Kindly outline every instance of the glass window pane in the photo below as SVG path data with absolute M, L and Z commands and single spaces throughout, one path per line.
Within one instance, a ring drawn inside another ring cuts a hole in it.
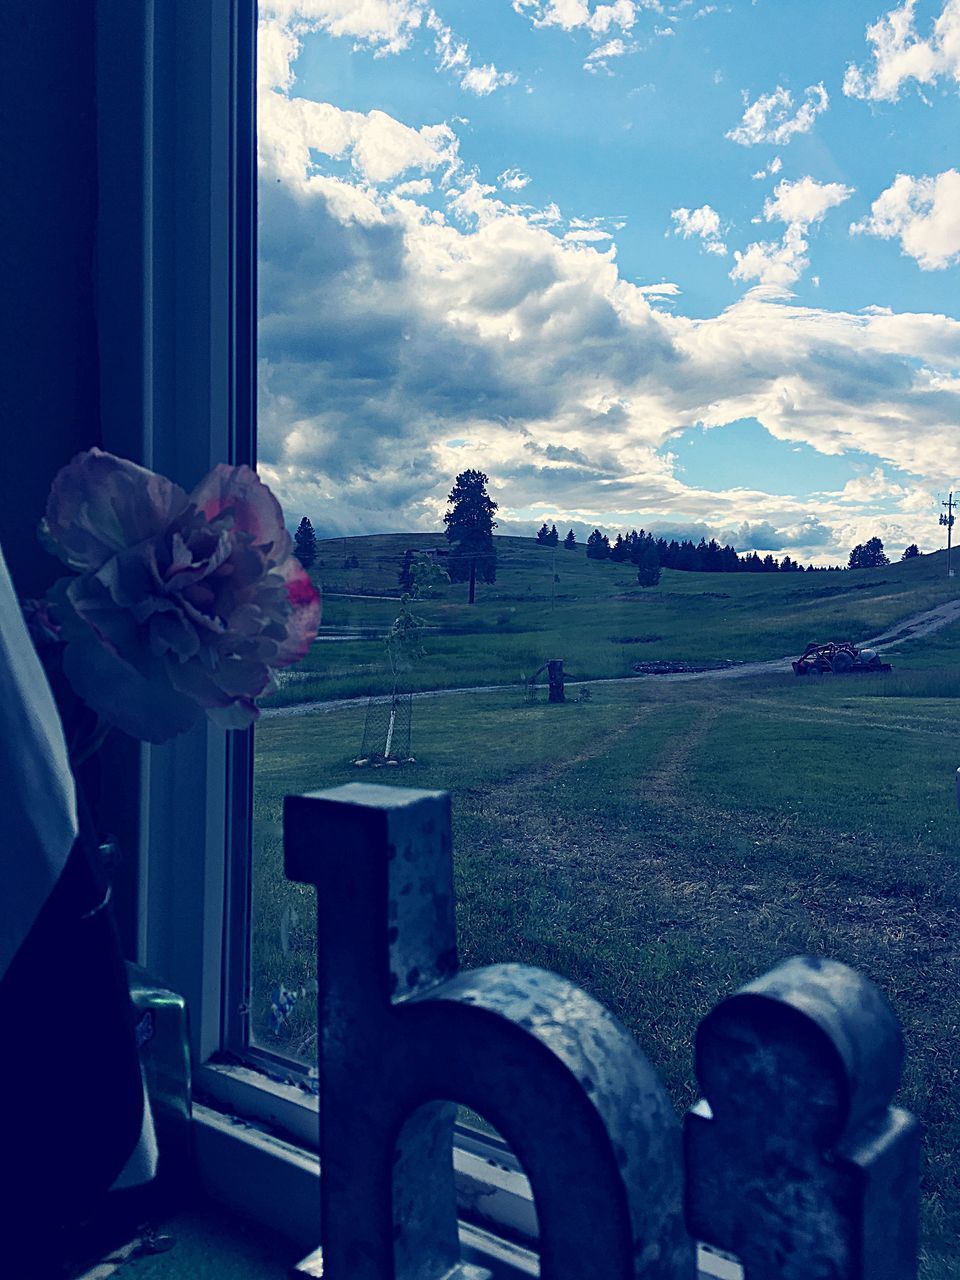
M 567 974 L 618 1013 L 659 1068 L 680 1110 L 697 1098 L 691 1045 L 698 1020 L 724 995 L 792 953 L 824 954 L 854 965 L 889 994 L 905 1027 L 909 1059 L 901 1099 L 927 1126 L 924 1227 L 931 1258 L 953 1262 L 960 1212 L 955 1115 L 960 1105 L 951 1037 L 959 1016 L 954 729 L 960 620 L 952 545 L 960 355 L 956 277 L 960 180 L 950 158 L 960 113 L 938 10 L 903 12 L 899 36 L 866 0 L 796 7 L 560 4 L 550 0 L 426 6 L 417 1 L 331 16 L 315 6 L 260 6 L 260 472 L 276 491 L 324 592 L 323 628 L 307 659 L 281 677 L 256 732 L 251 1044 L 308 1070 L 316 1052 L 311 894 L 283 880 L 279 809 L 283 794 L 364 779 L 451 791 L 463 965 L 521 960 Z M 924 59 L 897 58 L 900 38 Z

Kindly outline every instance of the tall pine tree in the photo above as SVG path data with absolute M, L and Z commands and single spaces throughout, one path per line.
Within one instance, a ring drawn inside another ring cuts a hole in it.
M 304 568 L 309 570 L 317 557 L 317 540 L 312 524 L 308 518 L 304 515 L 296 531 L 294 540 L 295 544 L 295 554 Z
M 451 507 L 444 516 L 447 538 L 453 545 L 448 564 L 451 581 L 469 581 L 469 603 L 474 604 L 477 577 L 488 584 L 496 581 L 496 553 L 493 541 L 493 530 L 498 523 L 492 518 L 499 505 L 491 500 L 486 490 L 488 477 L 479 470 L 468 469 L 458 475 L 448 498 Z

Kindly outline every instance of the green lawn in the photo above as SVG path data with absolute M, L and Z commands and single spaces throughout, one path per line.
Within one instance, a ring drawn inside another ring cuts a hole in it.
M 665 570 L 658 588 L 639 589 L 632 566 L 586 560 L 584 549 L 547 551 L 528 538 L 498 538 L 497 583 L 479 587 L 477 604 L 467 605 L 465 584 L 452 584 L 439 599 L 417 602 L 416 611 L 432 629 L 425 634 L 426 657 L 415 663 L 406 678 L 412 689 L 515 683 L 532 674 L 547 658 L 562 657 L 571 680 L 630 676 L 634 662 L 665 658 L 696 661 L 765 659 L 798 652 L 812 639 L 867 639 L 908 616 L 960 594 L 960 580 L 947 580 L 942 552 L 878 570 L 805 574 L 695 574 Z M 443 539 L 426 535 L 381 535 L 344 540 L 361 569 L 346 571 L 331 569 L 327 551 L 314 575 L 325 590 L 322 636 L 359 634 L 359 638 L 317 642 L 294 676 L 286 677 L 267 705 L 389 692 L 392 685 L 381 638 L 396 615 L 399 603 L 369 596 L 397 592 L 397 572 L 406 546 L 437 546 Z M 369 593 L 361 596 L 341 596 L 342 591 Z
M 283 794 L 366 779 L 452 792 L 461 956 L 465 967 L 513 959 L 553 968 L 582 984 L 620 1016 L 657 1066 L 680 1110 L 696 1097 L 691 1050 L 696 1022 L 717 1000 L 790 954 L 806 952 L 842 959 L 875 980 L 893 1001 L 905 1029 L 909 1062 L 899 1101 L 919 1114 L 926 1128 L 925 1207 L 926 1280 L 960 1275 L 960 1048 L 960 900 L 954 772 L 960 761 L 955 722 L 960 626 L 898 649 L 891 675 L 799 681 L 789 676 L 710 682 L 593 685 L 589 701 L 528 705 L 501 657 L 510 644 L 540 661 L 558 652 L 574 674 L 619 674 L 638 651 L 676 658 L 733 656 L 714 647 L 736 635 L 750 658 L 776 656 L 812 637 L 865 635 L 950 596 L 955 585 L 937 576 L 942 556 L 884 570 L 763 579 L 736 575 L 664 575 L 663 591 L 621 600 L 616 591 L 556 604 L 437 602 L 432 615 L 475 628 L 425 636 L 424 684 L 503 683 L 495 692 L 416 700 L 413 705 L 413 764 L 373 771 L 354 766 L 363 730 L 365 704 L 263 721 L 257 731 L 254 1027 L 264 1046 L 311 1061 L 314 1050 L 312 905 L 309 891 L 283 882 L 279 820 Z M 279 1036 L 269 1027 L 269 990 L 277 983 L 308 992 Z M 342 624 L 374 616 L 384 626 L 396 608 L 390 601 L 327 601 Z M 581 559 L 569 569 L 582 590 L 610 580 L 619 590 L 630 573 Z M 339 689 L 358 693 L 366 677 L 344 671 Z M 328 644 L 313 651 L 329 665 L 346 645 Z M 511 584 L 503 571 L 496 589 L 523 588 L 529 567 Z M 623 640 L 647 630 L 663 640 Z
M 313 976 L 310 891 L 282 882 L 279 821 L 281 794 L 367 777 L 453 792 L 461 954 L 466 966 L 515 959 L 556 969 L 581 983 L 619 1014 L 657 1065 L 680 1108 L 695 1097 L 691 1050 L 696 1021 L 721 997 L 791 953 L 807 952 L 841 958 L 876 980 L 892 999 L 905 1027 L 909 1062 L 902 1099 L 927 1126 L 926 1204 L 929 1228 L 946 1239 L 960 1227 L 960 1058 L 956 1046 L 960 1009 L 960 878 L 957 871 L 953 771 L 960 759 L 950 700 L 851 696 L 849 685 L 812 686 L 768 679 L 740 684 L 608 686 L 586 703 L 525 706 L 511 693 L 432 699 L 414 704 L 415 765 L 366 773 L 350 763 L 363 725 L 357 708 L 266 722 L 259 731 L 255 968 L 258 978 L 255 1018 L 263 1044 L 312 1056 L 313 1013 L 307 998 L 279 1038 L 266 1025 L 265 995 L 276 981 L 300 988 Z

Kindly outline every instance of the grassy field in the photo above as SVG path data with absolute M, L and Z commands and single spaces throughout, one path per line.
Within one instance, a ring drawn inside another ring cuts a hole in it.
M 592 687 L 589 701 L 528 704 L 504 667 L 483 656 L 498 611 L 511 607 L 489 587 L 475 611 L 475 630 L 427 634 L 423 672 L 436 671 L 434 655 L 448 642 L 454 686 L 486 682 L 491 672 L 502 690 L 414 701 L 412 765 L 369 772 L 353 765 L 363 730 L 364 704 L 263 721 L 257 732 L 254 1025 L 264 1046 L 310 1060 L 316 1045 L 310 998 L 303 999 L 279 1036 L 269 1026 L 271 987 L 307 988 L 313 975 L 311 894 L 283 881 L 279 820 L 282 794 L 366 778 L 452 792 L 462 964 L 470 966 L 512 959 L 553 968 L 579 982 L 618 1013 L 658 1068 L 680 1110 L 697 1096 L 691 1052 L 696 1022 L 718 999 L 792 953 L 822 954 L 846 961 L 876 981 L 892 1000 L 906 1032 L 908 1064 L 900 1101 L 922 1117 L 927 1133 L 924 1177 L 925 1277 L 960 1276 L 960 1049 L 960 876 L 953 780 L 960 758 L 955 726 L 960 626 L 899 648 L 891 675 L 801 682 L 789 676 L 670 684 L 651 679 Z M 860 573 L 773 576 L 664 574 L 663 591 L 629 599 L 629 570 L 591 563 L 563 550 L 580 593 L 573 601 L 512 606 L 531 624 L 503 638 L 543 660 L 555 642 L 574 674 L 626 674 L 614 666 L 639 648 L 669 658 L 715 658 L 724 639 L 754 646 L 744 657 L 774 657 L 817 637 L 866 635 L 953 594 L 939 557 Z M 655 611 L 660 641 L 612 643 L 608 637 L 642 631 L 625 620 L 629 612 Z M 344 601 L 359 616 L 390 620 L 394 603 Z M 518 547 L 517 560 L 539 569 L 551 552 Z M 495 590 L 527 594 L 520 568 L 511 584 L 503 570 Z M 442 600 L 433 616 L 463 617 L 467 606 Z M 357 692 L 367 676 L 345 673 L 338 689 Z M 319 658 L 348 646 L 318 644 Z
M 497 538 L 497 583 L 479 587 L 477 604 L 466 605 L 466 584 L 452 584 L 439 599 L 417 602 L 416 611 L 427 622 L 427 658 L 414 664 L 406 679 L 413 689 L 512 683 L 532 674 L 548 657 L 562 657 L 571 680 L 629 676 L 634 662 L 664 658 L 696 661 L 764 659 L 800 651 L 810 639 L 867 639 L 904 617 L 957 595 L 957 580 L 947 580 L 942 553 L 880 569 L 808 574 L 695 574 L 664 570 L 659 588 L 639 589 L 632 566 L 586 560 L 584 550 L 544 549 L 531 539 Z M 321 543 L 321 563 L 313 573 L 325 591 L 322 637 L 298 669 L 265 705 L 389 692 L 392 685 L 381 638 L 398 611 L 397 601 L 374 597 L 398 593 L 397 576 L 405 549 L 436 546 L 443 539 L 424 535 L 383 535 L 344 540 L 335 543 L 338 560 L 331 566 L 330 543 Z M 335 566 L 355 559 L 361 567 L 347 570 Z

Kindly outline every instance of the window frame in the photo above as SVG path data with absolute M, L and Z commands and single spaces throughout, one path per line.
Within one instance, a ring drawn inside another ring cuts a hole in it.
M 189 490 L 216 462 L 253 463 L 255 456 L 256 191 L 255 112 L 256 1 L 252 0 L 148 0 L 132 7 L 123 0 L 97 0 L 98 253 L 96 266 L 104 447 L 166 474 Z M 244 862 L 249 854 L 248 810 L 253 734 L 227 733 L 205 722 L 162 747 L 143 743 L 131 772 L 139 789 L 136 960 L 187 997 L 194 1062 L 203 1064 L 223 1047 L 223 1023 L 242 1024 L 243 1001 L 224 965 L 224 937 L 243 911 Z

